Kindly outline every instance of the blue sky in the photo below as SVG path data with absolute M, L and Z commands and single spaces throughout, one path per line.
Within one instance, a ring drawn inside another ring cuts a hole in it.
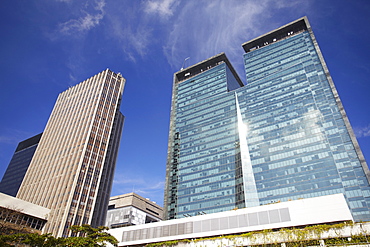
M 303 16 L 308 17 L 365 157 L 370 163 L 370 31 L 370 1 L 366 0 L 215 0 L 142 0 L 27 0 L 2 1 L 0 8 L 0 117 L 0 176 L 2 177 L 16 147 L 19 142 L 43 131 L 56 99 L 59 93 L 107 68 L 120 73 L 127 79 L 121 110 L 126 117 L 113 187 L 112 196 L 133 191 L 162 205 L 173 73 L 180 69 L 185 58 L 190 57 L 186 62 L 186 66 L 199 62 L 221 52 L 225 52 L 244 81 L 242 54 L 241 44 Z

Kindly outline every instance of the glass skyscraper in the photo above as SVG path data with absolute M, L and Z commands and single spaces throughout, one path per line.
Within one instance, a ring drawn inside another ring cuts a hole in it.
M 248 84 L 244 86 L 223 53 L 176 73 L 174 79 L 167 164 L 167 170 L 164 208 L 165 218 L 171 219 L 229 210 L 236 208 L 249 207 L 278 202 L 338 193 L 344 193 L 355 221 L 365 221 L 370 220 L 369 170 L 357 142 L 307 19 L 305 17 L 243 44 L 245 70 Z
M 4 193 L 11 196 L 15 197 L 26 173 L 33 156 L 35 152 L 41 137 L 42 133 L 39 134 L 21 142 L 18 145 L 8 166 L 0 183 L 0 192 Z

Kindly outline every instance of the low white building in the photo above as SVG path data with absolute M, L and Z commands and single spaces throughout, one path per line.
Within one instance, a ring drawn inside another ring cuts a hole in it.
M 339 222 L 354 221 L 343 194 L 337 194 L 325 196 L 278 203 L 229 211 L 225 212 L 211 214 L 158 222 L 149 224 L 118 228 L 109 230 L 109 233 L 119 240 L 119 246 L 143 246 L 146 244 L 167 241 L 186 239 L 194 239 L 235 234 L 258 231 L 266 229 L 276 229 Z
M 17 229 L 17 232 L 34 232 L 41 233 L 44 226 L 47 221 L 47 217 L 50 212 L 50 209 L 28 202 L 15 197 L 10 196 L 0 192 L 0 221 L 7 223 L 7 227 L 10 228 Z

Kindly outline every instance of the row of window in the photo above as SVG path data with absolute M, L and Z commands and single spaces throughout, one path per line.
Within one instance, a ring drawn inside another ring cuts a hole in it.
M 26 227 L 29 227 L 38 230 L 42 230 L 42 229 L 46 222 L 46 220 L 40 219 L 11 210 L 10 209 L 0 208 L 0 221 L 3 221 Z

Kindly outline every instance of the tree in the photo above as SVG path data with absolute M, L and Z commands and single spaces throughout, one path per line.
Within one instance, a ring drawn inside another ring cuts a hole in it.
M 77 235 L 84 236 L 82 237 L 70 237 L 66 239 L 66 246 L 87 246 L 92 247 L 101 246 L 105 246 L 107 242 L 115 246 L 117 246 L 118 242 L 117 239 L 112 236 L 107 232 L 105 231 L 109 229 L 108 227 L 101 226 L 97 228 L 94 228 L 89 225 L 83 225 L 81 226 L 71 226 L 70 228 L 73 234 L 77 236 Z
M 14 208 L 10 207 L 0 207 L 0 235 L 14 234 L 21 233 L 28 233 L 32 232 L 33 229 L 30 228 L 24 225 L 20 224 L 23 214 L 21 209 Z
M 60 246 L 64 246 L 65 239 L 63 238 L 57 238 L 53 237 L 50 233 L 40 235 L 36 233 L 29 233 L 27 234 L 18 234 L 20 242 L 28 246 L 37 247 L 49 247 Z
M 64 237 L 56 238 L 48 234 L 44 234 L 40 235 L 35 233 L 25 233 L 9 235 L 0 235 L 0 246 L 8 247 L 13 246 L 19 246 L 42 247 L 67 247 L 71 246 L 76 247 L 95 247 L 106 246 L 106 243 L 109 243 L 116 247 L 118 243 L 116 239 L 107 232 L 106 232 L 109 228 L 103 226 L 96 228 L 94 228 L 89 225 L 83 225 L 81 226 L 73 226 L 70 228 L 74 236 L 75 237 L 62 238 Z

